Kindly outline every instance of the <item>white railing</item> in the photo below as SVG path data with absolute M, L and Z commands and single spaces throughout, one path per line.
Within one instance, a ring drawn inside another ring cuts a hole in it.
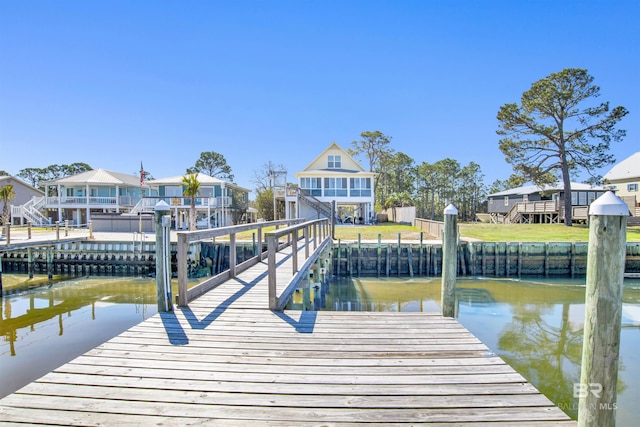
M 144 211 L 151 212 L 159 201 L 163 201 L 171 207 L 187 208 L 191 206 L 191 198 L 179 196 L 147 196 L 149 197 L 144 197 L 132 211 L 133 212 Z M 195 197 L 195 204 L 196 208 L 212 208 L 229 207 L 232 203 L 232 197 Z
M 134 206 L 138 202 L 139 198 L 134 196 L 122 196 L 118 197 L 112 196 L 92 196 L 88 197 L 82 196 L 77 197 L 71 196 L 47 196 L 46 201 L 42 204 L 50 207 L 76 205 L 75 206 L 81 205 L 84 206 Z
M 20 206 L 11 206 L 11 214 L 12 218 L 20 218 L 25 219 L 35 225 L 39 225 L 50 224 L 50 219 L 41 214 L 38 207 L 42 204 L 44 197 L 34 197 L 24 204 Z

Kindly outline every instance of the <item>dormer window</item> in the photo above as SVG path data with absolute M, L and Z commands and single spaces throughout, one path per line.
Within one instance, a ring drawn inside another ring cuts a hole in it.
M 339 155 L 329 155 L 328 158 L 328 168 L 331 169 L 339 169 L 342 167 L 341 164 L 341 156 Z

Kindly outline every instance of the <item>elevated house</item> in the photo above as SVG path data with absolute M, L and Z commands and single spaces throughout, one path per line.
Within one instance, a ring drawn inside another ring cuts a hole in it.
M 359 163 L 335 142 L 330 145 L 303 170 L 295 174 L 297 186 L 287 188 L 284 196 L 287 218 L 296 218 L 315 219 L 324 217 L 331 218 L 334 214 L 338 222 L 368 222 L 373 217 L 375 200 L 374 187 L 375 173 L 366 171 Z
M 252 220 L 248 212 L 248 197 L 250 190 L 243 188 L 239 186 L 205 174 L 199 173 L 197 177 L 200 187 L 199 195 L 194 198 L 197 215 L 196 226 L 200 228 L 207 228 L 231 225 Z M 161 199 L 171 206 L 173 228 L 178 229 L 188 229 L 189 213 L 192 198 L 184 196 L 183 175 L 146 181 L 154 195 L 143 197 L 140 203 L 131 213 L 152 213 L 155 206 Z
M 12 176 L 0 176 L 0 187 L 12 185 L 15 196 L 9 203 L 10 221 L 15 225 L 23 225 L 29 222 L 33 222 L 48 221 L 36 210 L 36 214 L 30 215 L 28 210 L 24 211 L 21 206 L 33 204 L 33 200 L 37 200 L 42 198 L 44 194 L 41 190 L 37 189 L 17 178 Z M 0 199 L 0 213 L 4 212 L 4 201 Z
M 603 176 L 603 181 L 606 187 L 613 191 L 627 203 L 634 218 L 629 220 L 629 223 L 640 223 L 640 200 L 639 196 L 640 178 L 640 152 L 637 152 L 613 166 L 612 169 Z
M 561 185 L 543 188 L 535 185 L 530 185 L 507 190 L 492 194 L 488 196 L 488 205 L 487 209 L 491 222 L 496 223 L 558 223 L 563 222 L 565 217 L 564 208 L 565 192 Z M 607 191 L 604 187 L 595 187 L 587 184 L 571 183 L 571 191 L 572 217 L 573 221 L 588 221 L 588 205 Z
M 14 216 L 19 217 L 21 222 L 26 219 L 37 225 L 47 223 L 68 221 L 70 225 L 84 226 L 90 221 L 93 214 L 104 213 L 118 213 L 129 212 L 139 201 L 143 193 L 149 191 L 149 187 L 141 184 L 138 176 L 98 169 L 94 169 L 74 175 L 44 182 L 44 195 L 34 198 L 29 202 L 16 207 Z
M 85 226 L 93 219 L 100 219 L 100 224 L 105 224 L 105 218 L 128 217 L 133 221 L 141 215 L 152 215 L 154 206 L 162 199 L 171 206 L 174 228 L 188 228 L 188 215 L 191 199 L 183 196 L 182 175 L 142 182 L 139 176 L 97 169 L 75 175 L 45 182 L 45 190 L 20 205 L 11 207 L 15 222 L 31 221 L 34 225 L 50 224 L 56 221 L 69 221 L 70 225 Z M 201 185 L 200 194 L 195 200 L 198 219 L 196 224 L 199 228 L 231 225 L 252 218 L 247 216 L 248 198 L 249 190 L 204 174 L 198 174 L 198 179 Z M 149 223 L 144 228 L 149 231 Z

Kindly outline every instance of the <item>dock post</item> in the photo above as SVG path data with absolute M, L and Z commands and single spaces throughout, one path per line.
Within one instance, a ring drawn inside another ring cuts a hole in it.
M 397 240 L 397 271 L 399 278 L 401 275 L 401 233 L 398 233 Z
M 166 239 L 165 226 L 164 222 L 170 223 L 170 217 L 168 222 L 163 219 L 170 213 L 170 208 L 168 204 L 161 200 L 154 206 L 155 232 L 156 283 L 158 312 L 167 312 L 172 310 L 172 302 L 170 296 L 171 282 L 170 268 L 167 272 L 167 266 L 170 266 L 170 240 Z
M 28 236 L 28 240 L 31 240 L 32 238 L 32 222 L 30 221 L 29 220 L 27 224 Z
M 55 224 L 56 236 L 56 240 L 60 240 L 60 222 L 58 221 L 57 220 Z
M 381 245 L 381 235 L 379 232 L 378 236 L 377 245 L 377 276 L 379 279 L 381 272 L 381 250 L 382 252 Z
M 608 191 L 591 204 L 589 211 L 589 238 L 587 262 L 584 336 L 580 383 L 573 386 L 574 396 L 579 398 L 578 425 L 583 427 L 590 426 L 606 427 L 615 425 L 615 420 L 621 322 L 623 283 L 625 266 L 627 217 L 629 213 L 628 206 L 619 197 Z
M 357 261 L 356 259 L 357 267 L 357 276 L 361 276 L 361 266 L 362 256 L 361 237 L 361 233 L 358 233 L 357 246 Z
M 276 255 L 278 248 L 278 240 L 276 236 L 268 232 L 266 233 L 267 249 L 268 271 L 268 288 L 269 310 L 276 310 L 278 306 L 277 288 L 276 279 Z
M 28 249 L 27 247 L 28 265 L 28 277 L 29 279 L 33 279 L 34 275 L 34 263 L 33 252 L 33 248 L 29 247 Z
M 444 229 L 442 249 L 443 255 L 441 301 L 442 313 L 443 317 L 454 317 L 455 313 L 455 295 L 457 264 L 457 217 L 458 211 L 453 204 L 449 204 L 444 211 Z
M 51 247 L 47 247 L 46 251 L 47 271 L 48 283 L 52 283 L 53 275 L 53 253 L 54 249 L 52 245 Z

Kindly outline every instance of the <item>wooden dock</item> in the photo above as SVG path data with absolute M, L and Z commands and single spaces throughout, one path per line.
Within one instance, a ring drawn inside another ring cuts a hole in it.
M 572 420 L 455 320 L 432 313 L 395 313 L 270 311 L 268 305 L 266 260 L 171 313 L 158 314 L 30 384 L 0 401 L 0 425 L 23 423 L 43 425 L 170 426 L 201 425 L 245 426 L 430 425 L 519 426 L 576 425 Z M 278 290 L 283 289 L 292 269 L 285 253 L 279 253 Z

